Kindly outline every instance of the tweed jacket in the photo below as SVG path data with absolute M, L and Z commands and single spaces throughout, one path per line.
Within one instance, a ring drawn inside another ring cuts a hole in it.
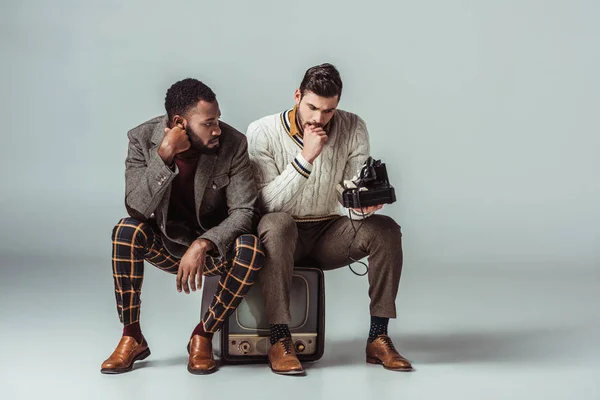
M 193 240 L 200 238 L 208 239 L 215 244 L 221 257 L 226 257 L 237 237 L 252 232 L 257 221 L 255 206 L 257 191 L 247 150 L 247 141 L 245 135 L 223 122 L 219 122 L 221 130 L 220 144 L 216 154 L 201 154 L 195 171 L 194 186 L 196 218 L 203 232 L 198 236 L 190 232 L 184 224 L 169 220 L 168 213 L 172 182 L 179 172 L 176 165 L 173 170 L 166 165 L 157 153 L 168 121 L 166 115 L 151 119 L 128 132 L 129 144 L 125 165 L 125 206 L 130 216 L 141 221 L 154 220 L 160 231 L 165 248 L 175 257 L 181 258 Z

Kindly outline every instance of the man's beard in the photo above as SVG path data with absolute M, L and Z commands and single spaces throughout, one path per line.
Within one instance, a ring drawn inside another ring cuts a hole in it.
M 324 126 L 313 121 L 311 122 L 306 122 L 302 116 L 302 115 L 299 108 L 299 106 L 296 111 L 296 123 L 301 133 L 303 132 L 306 125 L 311 125 L 317 127 L 322 127 Z
M 216 147 L 211 148 L 201 142 L 197 139 L 191 135 L 189 135 L 189 139 L 191 144 L 191 148 L 183 152 L 178 155 L 180 159 L 192 159 L 197 157 L 202 154 L 217 154 L 219 147 L 219 145 L 215 146 Z

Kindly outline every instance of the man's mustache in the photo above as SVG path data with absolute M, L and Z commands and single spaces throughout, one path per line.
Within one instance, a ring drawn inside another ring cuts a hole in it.
M 307 125 L 313 126 L 319 128 L 323 127 L 325 125 L 320 123 L 314 122 L 308 122 L 304 124 L 306 125 L 304 126 L 309 126 Z

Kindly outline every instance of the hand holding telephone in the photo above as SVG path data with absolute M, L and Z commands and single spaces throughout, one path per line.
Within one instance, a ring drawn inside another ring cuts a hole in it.
M 340 200 L 343 206 L 347 208 L 360 209 L 371 206 L 376 206 L 394 203 L 396 199 L 394 188 L 390 185 L 385 164 L 378 160 L 369 157 L 353 179 L 344 181 L 343 185 L 340 189 L 341 198 Z

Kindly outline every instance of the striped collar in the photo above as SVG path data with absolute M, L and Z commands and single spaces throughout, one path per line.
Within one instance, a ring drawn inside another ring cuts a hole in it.
M 283 126 L 287 133 L 294 142 L 303 150 L 303 136 L 298 127 L 296 121 L 297 106 L 294 106 L 293 108 L 284 112 L 280 114 L 281 121 Z M 334 118 L 324 126 L 324 130 L 328 133 Z
M 292 109 L 284 112 L 280 114 L 280 116 L 283 126 L 287 133 L 298 146 L 303 150 L 303 141 L 302 135 L 299 130 L 296 123 L 296 106 Z

